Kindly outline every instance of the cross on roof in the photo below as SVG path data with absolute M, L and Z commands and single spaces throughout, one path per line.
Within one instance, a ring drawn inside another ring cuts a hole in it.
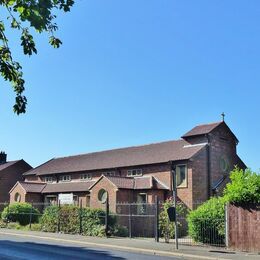
M 225 120 L 225 114 L 224 112 L 221 114 L 222 118 L 223 123 Z

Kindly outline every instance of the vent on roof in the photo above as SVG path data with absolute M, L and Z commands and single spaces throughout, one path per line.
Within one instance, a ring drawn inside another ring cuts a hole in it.
M 7 154 L 3 151 L 1 151 L 0 154 L 0 164 L 6 163 L 7 159 Z

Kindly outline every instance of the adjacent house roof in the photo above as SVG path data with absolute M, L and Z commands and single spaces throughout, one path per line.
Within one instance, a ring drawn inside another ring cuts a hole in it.
M 192 129 L 182 136 L 182 138 L 194 136 L 207 134 L 214 130 L 217 127 L 223 123 L 224 122 L 218 122 L 214 123 L 206 124 L 196 126 Z
M 185 160 L 189 159 L 193 156 L 205 146 L 204 144 L 192 146 L 184 140 L 178 140 L 176 141 L 169 141 L 140 146 L 137 146 L 125 148 L 97 152 L 67 157 L 55 158 L 25 173 L 24 175 L 41 175 L 72 172 L 114 168 L 141 165 L 160 163 L 171 161 Z
M 0 171 L 1 171 L 9 167 L 10 166 L 11 166 L 18 162 L 20 160 L 15 160 L 17 161 L 11 161 L 4 163 L 0 164 Z

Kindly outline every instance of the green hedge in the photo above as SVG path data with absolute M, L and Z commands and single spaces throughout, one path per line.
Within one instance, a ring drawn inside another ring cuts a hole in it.
M 14 203 L 4 208 L 4 209 L 1 215 L 2 220 L 4 221 L 13 222 L 17 222 L 21 225 L 26 225 L 30 223 L 30 214 L 31 216 L 31 223 L 35 223 L 38 222 L 40 212 L 39 214 L 39 212 L 36 208 L 32 207 L 32 205 L 28 203 Z
M 60 231 L 66 233 L 75 234 L 80 233 L 80 218 L 82 225 L 82 234 L 89 236 L 105 236 L 105 211 L 100 209 L 84 208 L 80 209 L 79 207 L 75 206 L 66 205 L 61 207 L 55 206 L 51 206 L 45 209 L 41 219 L 42 230 L 48 232 L 58 232 L 58 226 Z M 114 230 L 118 230 L 115 227 L 116 221 L 116 217 L 109 216 L 109 229 L 111 236 Z
M 225 232 L 225 199 L 221 198 L 212 198 L 200 206 L 195 210 L 191 211 L 188 216 L 188 220 L 189 234 L 195 241 L 204 243 L 215 244 L 224 244 Z

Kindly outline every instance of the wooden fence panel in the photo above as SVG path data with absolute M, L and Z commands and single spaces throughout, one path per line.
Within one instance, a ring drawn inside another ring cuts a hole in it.
M 235 250 L 243 251 L 256 252 L 260 252 L 260 205 L 228 205 L 227 212 L 228 216 L 228 247 Z

